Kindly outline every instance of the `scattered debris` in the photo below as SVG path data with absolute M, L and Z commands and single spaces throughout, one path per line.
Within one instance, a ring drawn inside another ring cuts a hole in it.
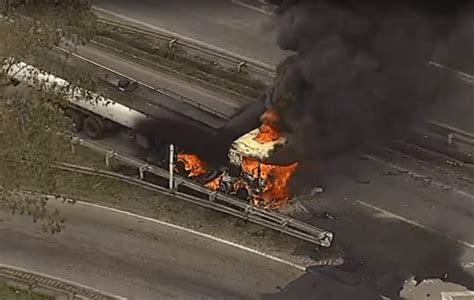
M 459 167 L 463 167 L 464 165 L 463 163 L 455 160 L 454 160 L 449 159 L 444 162 L 447 164 L 453 166 Z
M 407 172 L 409 171 L 397 170 L 387 170 L 389 171 L 385 171 L 381 174 L 384 176 L 399 176 L 405 174 L 409 173 Z
M 310 195 L 313 196 L 315 195 L 323 192 L 323 188 L 321 187 L 315 187 L 317 188 L 313 188 L 310 192 Z
M 474 297 L 474 292 L 468 291 L 466 287 L 456 284 L 444 281 L 441 279 L 426 279 L 418 281 L 413 277 L 406 280 L 402 289 L 398 295 L 404 299 L 411 300 L 421 300 L 425 299 L 428 300 L 457 299 L 455 298 L 451 297 L 455 295 L 461 299 L 473 299 L 471 298 L 466 298 L 466 296 Z M 444 273 L 443 278 L 445 279 L 449 276 Z M 451 296 L 448 299 L 447 296 Z
M 324 218 L 327 219 L 332 220 L 336 220 L 336 216 L 333 215 L 327 212 L 324 212 L 323 215 Z
M 319 212 L 321 213 L 317 213 L 313 215 L 316 216 L 316 217 L 325 219 L 333 221 L 338 219 L 337 218 L 335 215 L 334 215 L 328 212 Z
M 309 212 L 308 208 L 305 206 L 299 201 L 295 201 L 294 205 L 296 210 L 298 210 L 308 214 Z

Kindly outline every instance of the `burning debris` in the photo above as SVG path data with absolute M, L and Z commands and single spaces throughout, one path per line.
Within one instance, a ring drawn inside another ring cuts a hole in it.
M 224 174 L 222 174 L 218 176 L 206 183 L 205 186 L 207 188 L 214 191 L 218 190 L 220 188 L 221 184 Z
M 210 171 L 207 165 L 196 154 L 180 153 L 176 156 L 181 168 L 176 168 L 177 172 L 194 179 L 204 182 L 204 186 L 211 190 L 224 192 L 252 202 L 253 204 L 270 209 L 276 209 L 285 206 L 291 198 L 289 187 L 290 179 L 298 166 L 298 162 L 286 165 L 269 164 L 265 162 L 279 146 L 284 146 L 286 139 L 280 133 L 276 125 L 279 119 L 278 114 L 272 110 L 268 110 L 261 117 L 262 126 L 243 136 L 232 144 L 229 154 L 230 161 L 236 171 L 232 176 L 227 168 L 216 171 Z
M 252 158 L 244 157 L 242 161 L 242 170 L 244 174 L 251 177 L 250 181 L 254 183 L 255 189 L 252 200 L 255 205 L 257 205 L 273 209 L 279 208 L 287 204 L 290 197 L 289 187 L 289 182 L 298 165 L 298 162 L 287 166 L 277 165 L 273 165 L 262 163 Z
M 186 176 L 191 178 L 196 177 L 198 177 L 207 173 L 208 173 L 207 167 L 206 166 L 196 154 L 192 154 L 181 153 L 177 154 L 177 161 L 183 164 L 184 169 L 186 172 Z M 179 172 L 179 169 L 175 171 Z

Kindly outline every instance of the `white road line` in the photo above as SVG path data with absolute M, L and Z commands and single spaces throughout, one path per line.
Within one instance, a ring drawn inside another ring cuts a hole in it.
M 366 158 L 375 162 L 386 165 L 392 168 L 402 172 L 406 173 L 411 176 L 417 178 L 429 178 L 429 177 L 408 169 L 399 166 L 385 161 L 381 159 L 375 157 L 371 155 L 364 155 Z M 452 191 L 462 196 L 467 198 L 472 201 L 474 201 L 474 195 L 445 184 L 441 182 L 434 180 L 430 180 L 430 183 L 435 186 L 451 191 Z
M 241 6 L 267 15 L 272 16 L 274 15 L 274 13 L 264 10 L 266 9 L 259 8 L 255 6 L 245 3 L 239 0 L 230 0 L 230 2 Z
M 137 218 L 138 219 L 144 220 L 179 230 L 199 236 L 208 239 L 242 250 L 255 254 L 259 255 L 266 258 L 295 268 L 305 272 L 307 271 L 307 268 L 303 266 L 297 264 L 254 249 L 220 238 L 204 233 L 197 231 L 184 227 L 163 221 L 143 216 L 129 212 L 106 206 L 85 202 L 81 201 L 77 201 L 75 205 L 79 204 L 105 210 Z
M 404 222 L 414 226 L 418 227 L 435 234 L 442 236 L 447 239 L 452 240 L 469 248 L 474 249 L 474 244 L 464 241 L 450 235 L 447 235 L 435 229 L 426 226 L 393 213 L 386 210 L 365 202 L 360 200 L 356 200 L 356 204 L 357 203 L 363 206 L 370 208 L 379 212 L 391 218 L 397 219 Z
M 125 215 L 133 217 L 172 228 L 196 235 L 205 238 L 230 246 L 241 250 L 246 251 L 289 266 L 293 267 L 297 269 L 305 272 L 307 271 L 307 267 L 291 262 L 263 252 L 258 250 L 247 247 L 233 242 L 198 231 L 178 225 L 155 219 L 148 217 L 142 216 L 137 214 L 106 206 L 87 202 L 83 201 L 75 201 L 75 205 L 80 205 L 92 207 L 109 211 L 116 213 Z M 64 203 L 63 201 L 59 200 L 55 196 L 45 195 L 49 201 L 59 201 L 60 203 Z M 32 192 L 26 191 L 18 191 L 25 194 L 33 194 Z
M 467 299 L 474 299 L 474 291 L 465 291 L 461 292 L 441 292 L 442 300 L 455 300 L 456 297 Z M 464 298 L 468 296 L 470 297 L 468 298 Z
M 111 294 L 104 291 L 100 290 L 74 282 L 64 279 L 65 278 L 56 277 L 46 274 L 42 273 L 13 266 L 0 263 L 0 268 L 5 268 L 17 270 L 22 272 L 29 273 L 36 275 L 40 277 L 48 278 L 54 280 L 66 283 L 67 284 L 95 292 L 118 300 L 128 300 L 128 298 L 123 297 Z

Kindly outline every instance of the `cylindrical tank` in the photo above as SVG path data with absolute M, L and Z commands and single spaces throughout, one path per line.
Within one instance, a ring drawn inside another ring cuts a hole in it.
M 135 129 L 140 122 L 149 118 L 147 115 L 104 97 L 81 88 L 72 86 L 68 81 L 38 69 L 23 62 L 19 62 L 14 64 L 5 63 L 3 66 L 4 71 L 6 71 L 6 75 L 15 80 L 26 83 L 31 86 L 48 89 L 54 92 L 61 93 L 65 93 L 67 101 L 72 104 L 104 118 L 128 128 Z

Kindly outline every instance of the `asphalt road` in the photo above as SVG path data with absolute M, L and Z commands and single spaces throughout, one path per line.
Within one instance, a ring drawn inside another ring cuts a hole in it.
M 34 224 L 29 217 L 14 217 L 6 213 L 0 213 L 0 262 L 6 264 L 62 278 L 101 290 L 133 299 L 254 299 L 265 293 L 278 291 L 277 286 L 284 286 L 303 274 L 300 270 L 233 247 L 229 246 L 176 229 L 128 216 L 83 205 L 58 204 L 67 219 L 67 229 L 58 235 L 43 234 L 40 225 Z
M 134 1 L 120 0 L 94 0 L 93 4 L 98 7 L 137 21 L 148 27 L 158 27 L 234 52 L 272 65 L 275 65 L 288 54 L 279 49 L 276 44 L 276 29 L 273 17 L 233 3 L 227 0 L 202 0 L 198 2 L 190 0 L 182 0 L 178 1 L 170 0 L 159 1 L 147 0 Z
M 244 101 L 240 99 L 232 99 L 212 92 L 200 87 L 174 77 L 166 75 L 155 70 L 122 58 L 113 54 L 93 47 L 85 46 L 76 47 L 76 53 L 83 57 L 134 79 L 149 86 L 159 88 L 166 89 L 200 104 L 213 109 L 223 114 L 230 115 L 235 114 L 239 109 L 245 105 Z
M 440 278 L 460 284 L 474 291 L 474 231 L 474 187 L 459 179 L 441 172 L 433 172 L 433 167 L 395 156 L 387 157 L 390 161 L 383 160 L 379 154 L 370 159 L 348 156 L 323 166 L 325 172 L 315 186 L 322 183 L 324 192 L 315 197 L 301 199 L 301 203 L 308 209 L 308 213 L 300 213 L 296 216 L 316 225 L 334 232 L 336 236 L 336 247 L 342 249 L 346 263 L 342 268 L 313 268 L 318 274 L 307 273 L 295 280 L 278 292 L 265 295 L 263 299 L 312 299 L 316 295 L 332 300 L 342 299 L 345 294 L 351 295 L 357 291 L 363 293 L 360 297 L 352 296 L 356 300 L 371 299 L 366 295 L 367 290 L 395 298 L 410 275 L 420 279 L 429 278 Z M 106 145 L 136 156 L 140 152 L 117 138 L 110 138 L 104 141 Z M 295 255 L 311 256 L 318 261 L 318 253 L 311 248 L 301 248 Z M 398 172 L 399 168 L 405 169 L 410 173 Z
M 440 278 L 463 285 L 474 291 L 474 233 L 471 229 L 474 225 L 474 187 L 464 181 L 438 171 L 434 173 L 431 165 L 425 167 L 408 159 L 393 157 L 388 157 L 388 161 L 380 160 L 378 156 L 368 160 L 349 156 L 321 167 L 325 172 L 315 186 L 323 183 L 324 193 L 301 201 L 310 212 L 302 215 L 308 221 L 335 232 L 338 245 L 344 250 L 346 257 L 346 265 L 340 270 L 330 270 L 329 272 L 340 272 L 355 282 L 364 282 L 383 295 L 395 297 L 405 281 L 412 275 L 419 279 L 428 278 Z M 306 279 L 302 278 L 286 288 L 282 296 L 288 296 L 298 291 L 298 287 L 304 284 Z M 396 171 L 401 167 L 409 173 Z

